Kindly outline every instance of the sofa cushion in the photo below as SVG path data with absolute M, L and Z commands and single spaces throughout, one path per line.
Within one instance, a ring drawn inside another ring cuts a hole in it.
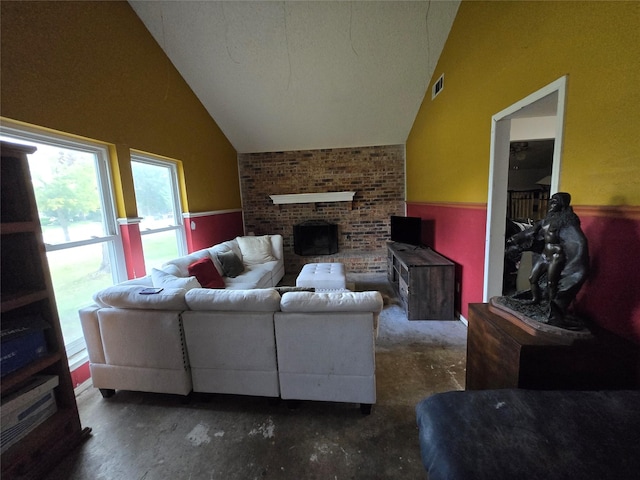
M 189 265 L 188 270 L 189 274 L 195 277 L 203 288 L 225 288 L 225 282 L 215 266 L 211 258 L 203 258 Z
M 185 301 L 190 309 L 196 311 L 205 311 L 209 310 L 222 311 L 274 312 L 279 310 L 280 302 L 280 295 L 273 289 L 228 290 L 206 289 L 193 289 L 185 293 Z
M 272 268 L 268 266 L 275 262 L 270 262 L 266 264 L 247 266 L 244 270 L 242 274 L 234 278 L 228 277 L 225 278 L 225 283 L 227 288 L 239 289 L 258 288 L 265 288 L 273 286 L 271 279 Z M 240 285 L 246 285 L 243 287 Z
M 162 270 L 173 274 L 180 277 L 185 277 L 189 276 L 188 269 L 189 265 L 203 258 L 211 258 L 210 252 L 206 249 L 203 249 L 184 256 L 173 259 L 162 265 Z M 177 272 L 173 270 L 177 268 Z
M 164 288 L 160 293 L 149 295 L 144 295 L 139 292 L 148 287 L 141 285 L 130 285 L 124 286 L 116 285 L 102 290 L 93 295 L 94 301 L 100 306 L 105 308 L 110 307 L 114 308 L 135 309 L 167 310 L 182 311 L 187 309 L 187 305 L 184 297 L 187 290 L 179 288 Z
M 188 277 L 181 277 L 173 275 L 162 270 L 152 269 L 152 280 L 154 287 L 175 288 L 181 288 L 187 290 L 194 288 L 200 288 L 201 286 L 195 277 L 192 276 Z
M 231 278 L 236 277 L 241 274 L 244 270 L 244 266 L 241 259 L 232 251 L 225 252 L 218 252 L 216 253 L 218 261 L 219 261 L 222 267 L 224 275 Z
M 250 265 L 263 264 L 267 262 L 276 260 L 272 253 L 272 245 L 269 236 L 249 236 L 237 237 L 236 240 L 237 241 L 242 254 L 242 260 L 245 265 Z
M 292 292 L 284 293 L 281 300 L 280 306 L 281 312 L 370 312 L 379 313 L 383 307 L 383 300 L 381 294 L 376 291 L 370 291 L 368 292 L 330 292 L 326 293 L 296 292 Z

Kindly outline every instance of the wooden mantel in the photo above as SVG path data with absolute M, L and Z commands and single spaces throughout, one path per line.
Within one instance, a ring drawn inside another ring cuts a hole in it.
M 293 194 L 273 195 L 269 195 L 275 205 L 305 203 L 334 202 L 352 202 L 356 192 L 354 191 L 343 191 L 341 192 L 311 193 Z

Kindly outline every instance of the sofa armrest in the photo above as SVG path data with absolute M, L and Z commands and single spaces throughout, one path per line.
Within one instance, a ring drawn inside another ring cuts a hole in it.
M 123 286 L 140 286 L 153 287 L 152 276 L 149 274 L 142 277 L 132 279 L 121 282 L 116 285 Z
M 270 235 L 270 239 L 272 247 L 272 252 L 274 257 L 278 260 L 283 260 L 283 239 L 282 235 L 277 234 L 275 235 Z
M 100 308 L 96 304 L 79 310 L 79 315 L 90 362 L 95 364 L 99 363 L 102 364 L 106 363 L 98 318 L 98 312 Z
M 156 369 L 187 370 L 188 366 L 188 360 L 184 346 L 184 338 L 180 311 L 138 310 L 111 308 L 102 308 L 97 313 L 98 321 L 104 349 L 105 362 L 110 365 L 125 367 Z
M 182 288 L 163 288 L 159 293 L 147 295 L 139 293 L 146 288 L 142 285 L 115 285 L 104 289 L 94 294 L 93 299 L 96 303 L 102 307 L 107 307 L 127 309 L 176 310 L 186 310 L 187 308 L 184 298 L 186 290 Z

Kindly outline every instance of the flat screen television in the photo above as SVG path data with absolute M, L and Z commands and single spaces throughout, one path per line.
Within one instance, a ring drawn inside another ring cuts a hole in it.
M 390 225 L 391 241 L 409 244 L 412 245 L 421 245 L 422 221 L 421 217 L 391 216 L 390 219 Z

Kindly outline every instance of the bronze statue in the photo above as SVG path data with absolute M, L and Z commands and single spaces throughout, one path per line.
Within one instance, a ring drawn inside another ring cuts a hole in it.
M 524 251 L 532 251 L 534 255 L 534 264 L 529 279 L 531 291 L 515 293 L 508 302 L 510 308 L 516 309 L 543 323 L 568 329 L 580 329 L 584 327 L 581 321 L 569 315 L 568 308 L 587 278 L 589 267 L 589 258 L 587 240 L 580 226 L 580 221 L 570 205 L 571 197 L 569 193 L 561 192 L 553 195 L 550 200 L 546 217 L 529 228 L 510 237 L 506 244 L 506 255 L 512 258 L 520 255 Z

